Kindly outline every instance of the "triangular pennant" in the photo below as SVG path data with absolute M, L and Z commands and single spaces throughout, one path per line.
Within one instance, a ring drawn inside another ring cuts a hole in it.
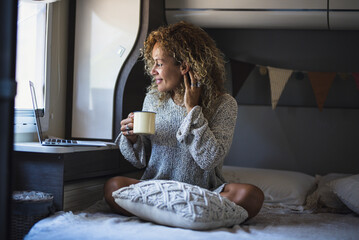
M 359 72 L 355 72 L 357 73 L 352 73 L 353 78 L 354 77 L 358 91 L 359 89 Z
M 311 83 L 315 96 L 319 110 L 322 111 L 323 107 L 333 81 L 336 75 L 336 73 L 330 72 L 308 72 L 308 78 L 310 79 Z
M 272 109 L 275 109 L 286 84 L 293 71 L 294 70 L 286 69 L 281 69 L 270 67 L 268 67 L 269 72 L 269 76 L 271 89 L 271 93 Z
M 253 64 L 248 63 L 235 60 L 231 59 L 230 64 L 231 62 L 232 80 L 233 78 L 232 84 L 233 92 L 233 96 L 236 96 L 238 93 L 251 72 L 254 69 L 255 65 Z

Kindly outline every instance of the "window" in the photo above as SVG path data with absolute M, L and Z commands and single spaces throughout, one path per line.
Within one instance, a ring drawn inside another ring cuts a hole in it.
M 33 132 L 35 131 L 35 123 L 32 108 L 32 104 L 29 86 L 29 81 L 32 81 L 35 85 L 38 104 L 39 108 L 45 109 L 46 74 L 47 37 L 48 21 L 48 4 L 40 1 L 28 1 L 20 0 L 18 4 L 17 38 L 16 74 L 17 88 L 17 92 L 15 100 L 15 124 L 14 128 L 16 133 Z

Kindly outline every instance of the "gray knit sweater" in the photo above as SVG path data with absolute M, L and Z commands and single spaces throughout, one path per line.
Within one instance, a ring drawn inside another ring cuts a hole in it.
M 175 104 L 170 97 L 163 105 L 158 106 L 159 100 L 152 94 L 147 94 L 143 106 L 143 110 L 156 112 L 156 132 L 154 135 L 146 136 L 141 135 L 134 145 L 124 136 L 120 136 L 119 143 L 120 150 L 124 157 L 137 168 L 146 168 L 142 180 L 152 179 L 175 180 L 199 186 L 211 190 L 215 189 L 224 183 L 221 171 L 224 159 L 229 150 L 232 141 L 237 114 L 238 107 L 235 99 L 228 94 L 222 95 L 215 104 L 215 111 L 210 119 L 206 119 L 203 114 L 201 106 L 195 106 L 187 115 L 186 108 Z

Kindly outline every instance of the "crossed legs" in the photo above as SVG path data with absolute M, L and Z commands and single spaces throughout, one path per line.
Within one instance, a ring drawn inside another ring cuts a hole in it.
M 220 195 L 227 198 L 233 202 L 247 210 L 248 214 L 248 218 L 251 218 L 258 214 L 262 206 L 264 199 L 264 195 L 262 191 L 257 187 L 253 185 L 249 184 L 234 183 L 226 184 L 223 190 Z M 118 176 L 110 179 L 105 183 L 104 188 L 104 197 L 106 201 L 113 211 L 128 216 L 132 216 L 132 214 L 121 208 L 117 204 L 112 196 L 112 192 L 113 192 L 123 187 L 138 183 L 140 180 L 126 177 Z

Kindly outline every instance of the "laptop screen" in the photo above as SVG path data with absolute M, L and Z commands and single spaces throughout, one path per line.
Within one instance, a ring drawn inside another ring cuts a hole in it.
M 43 140 L 42 131 L 40 120 L 40 115 L 37 103 L 35 88 L 33 82 L 29 81 L 31 94 L 33 109 L 36 121 L 36 126 L 38 138 L 40 143 L 42 143 Z

